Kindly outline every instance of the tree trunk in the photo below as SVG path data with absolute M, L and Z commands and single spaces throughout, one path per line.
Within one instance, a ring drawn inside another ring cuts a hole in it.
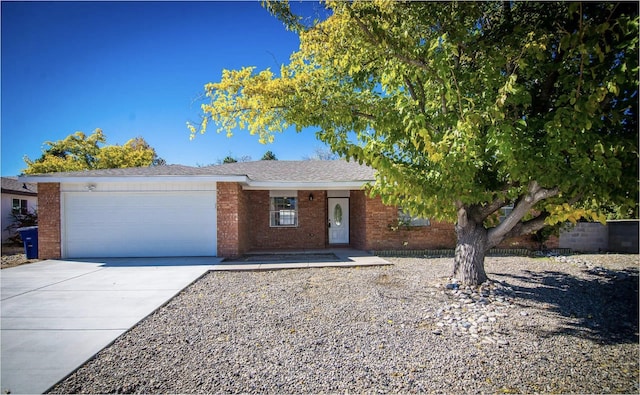
M 484 260 L 487 249 L 487 231 L 483 226 L 472 221 L 464 221 L 464 224 L 458 223 L 455 228 L 457 237 L 457 242 L 455 252 L 453 277 L 466 285 L 476 286 L 481 284 L 488 279 L 484 269 Z

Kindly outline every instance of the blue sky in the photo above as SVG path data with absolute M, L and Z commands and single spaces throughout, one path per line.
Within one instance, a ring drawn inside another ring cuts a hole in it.
M 38 158 L 41 154 L 43 142 L 59 140 L 79 130 L 88 134 L 100 127 L 106 135 L 108 144 L 123 144 L 129 139 L 141 135 L 169 164 L 204 165 L 214 163 L 228 155 L 239 156 L 249 155 L 256 161 L 269 149 L 281 160 L 297 160 L 312 154 L 315 147 L 321 146 L 311 129 L 298 134 L 293 131 L 278 135 L 274 144 L 263 145 L 243 130 L 230 139 L 212 129 L 190 141 L 186 122 L 199 120 L 201 102 L 194 101 L 202 91 L 205 83 L 219 81 L 222 70 L 253 66 L 262 69 L 270 67 L 276 72 L 298 48 L 299 42 L 295 33 L 289 32 L 256 1 L 241 2 L 2 2 L 1 25 L 1 175 L 18 175 L 26 166 L 22 157 Z M 317 3 L 296 4 L 311 13 Z

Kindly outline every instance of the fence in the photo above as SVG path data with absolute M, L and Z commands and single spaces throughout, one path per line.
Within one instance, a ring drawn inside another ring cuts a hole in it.
M 604 252 L 635 253 L 639 252 L 639 220 L 618 220 L 616 221 L 608 221 L 606 225 L 595 223 L 580 222 L 568 230 L 561 232 L 559 240 L 559 247 L 581 252 Z

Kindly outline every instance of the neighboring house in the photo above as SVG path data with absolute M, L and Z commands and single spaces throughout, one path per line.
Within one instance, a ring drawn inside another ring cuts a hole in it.
M 254 251 L 322 249 L 341 246 L 370 251 L 404 249 L 417 250 L 455 248 L 455 234 L 453 224 L 408 217 L 400 208 L 384 205 L 379 197 L 371 198 L 363 187 L 375 179 L 373 169 L 353 162 L 338 161 L 264 161 L 231 163 L 208 167 L 193 167 L 174 165 L 137 168 L 98 170 L 25 176 L 21 181 L 38 183 L 39 199 L 39 257 L 44 258 L 132 257 L 153 256 L 216 256 L 231 257 Z M 518 240 L 506 242 L 505 247 L 527 248 L 527 241 Z
M 38 203 L 37 185 L 35 184 L 19 181 L 17 177 L 1 177 L 1 213 L 2 243 L 6 242 L 9 237 L 13 236 L 15 232 L 6 231 L 6 228 L 12 224 L 14 219 L 12 213 L 24 214 L 36 211 Z

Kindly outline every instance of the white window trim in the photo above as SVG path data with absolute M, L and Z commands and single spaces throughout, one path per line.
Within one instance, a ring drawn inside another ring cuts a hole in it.
M 298 227 L 298 220 L 299 216 L 298 209 L 299 200 L 297 196 L 297 191 L 270 191 L 269 208 L 269 226 L 272 228 L 293 228 Z M 292 209 L 272 209 L 273 205 L 273 198 L 286 198 L 295 199 L 295 207 Z M 293 217 L 289 219 L 292 223 L 286 224 L 277 224 L 275 220 L 276 215 L 282 216 L 286 219 L 288 217 Z
M 12 213 L 17 214 L 19 214 L 23 215 L 28 213 L 29 209 L 29 202 L 27 199 L 13 198 L 12 199 Z M 18 202 L 17 207 L 15 204 L 16 200 Z

